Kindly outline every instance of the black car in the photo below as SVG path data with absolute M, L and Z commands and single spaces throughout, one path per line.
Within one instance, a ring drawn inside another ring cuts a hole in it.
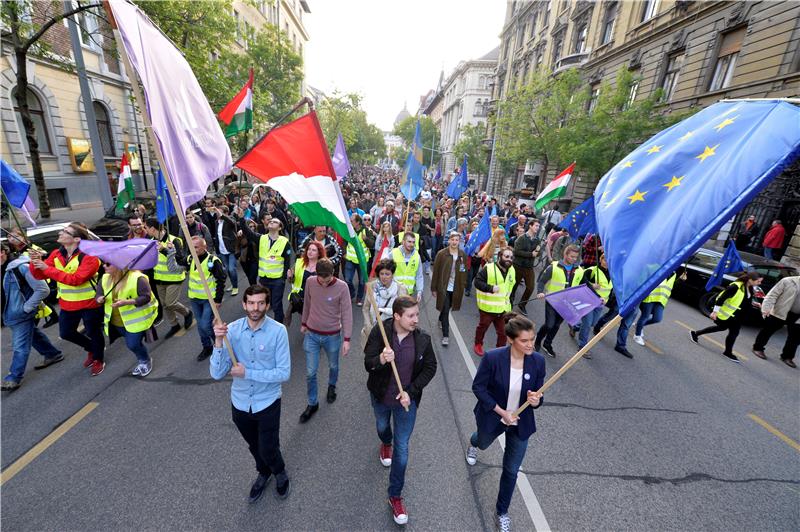
M 58 234 L 70 224 L 67 222 L 56 223 L 36 226 L 26 229 L 26 235 L 28 240 L 33 244 L 44 249 L 48 255 L 55 249 L 60 246 L 57 242 Z M 97 235 L 90 230 L 90 238 L 94 239 L 98 239 Z M 0 238 L 0 242 L 5 242 L 8 237 L 4 234 Z
M 725 251 L 724 245 L 715 243 L 708 243 L 695 252 L 691 258 L 679 268 L 674 288 L 674 292 L 678 298 L 685 299 L 696 302 L 700 311 L 707 316 L 711 313 L 716 297 L 728 284 L 736 279 L 742 272 L 733 272 L 725 275 L 722 284 L 713 288 L 710 292 L 706 292 L 705 286 Z M 753 254 L 745 252 L 740 252 L 741 259 L 746 269 L 757 271 L 764 277 L 760 287 L 766 294 L 780 280 L 786 277 L 798 275 L 798 271 L 791 266 Z M 757 307 L 745 308 L 745 319 L 757 322 L 761 320 L 761 314 Z
M 105 213 L 104 217 L 95 222 L 89 229 L 101 239 L 106 240 L 117 241 L 126 239 L 129 231 L 128 224 L 128 216 L 133 211 L 133 207 L 140 204 L 144 205 L 148 214 L 155 213 L 155 193 L 148 191 L 137 191 L 133 201 L 126 209 L 119 209 L 115 206 L 112 207 Z

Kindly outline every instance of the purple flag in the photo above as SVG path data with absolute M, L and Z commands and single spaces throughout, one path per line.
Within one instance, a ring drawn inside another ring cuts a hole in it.
M 79 250 L 86 254 L 97 257 L 101 260 L 122 269 L 145 270 L 154 268 L 158 261 L 158 242 L 150 239 L 132 239 L 128 240 L 111 242 L 82 240 L 79 244 Z
M 126 1 L 114 1 L 109 4 L 115 18 L 124 48 L 134 69 L 138 73 L 145 95 L 146 110 L 151 120 L 153 132 L 160 146 L 167 172 L 175 186 L 180 204 L 184 210 L 205 196 L 208 186 L 231 169 L 232 161 L 230 150 L 218 122 L 189 65 L 181 53 L 138 7 Z
M 332 160 L 334 170 L 338 180 L 342 181 L 351 169 L 347 156 L 342 135 L 339 132 Z
M 545 300 L 557 311 L 560 316 L 572 326 L 577 325 L 583 316 L 587 315 L 590 311 L 603 305 L 603 300 L 588 286 L 583 284 L 578 286 L 568 288 L 564 290 L 546 295 Z

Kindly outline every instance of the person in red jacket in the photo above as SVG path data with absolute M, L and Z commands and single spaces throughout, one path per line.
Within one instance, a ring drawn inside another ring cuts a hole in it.
M 84 254 L 77 249 L 80 241 L 89 237 L 88 231 L 82 224 L 72 223 L 59 232 L 57 241 L 60 246 L 44 260 L 40 253 L 31 251 L 31 262 L 30 267 L 32 275 L 38 280 L 51 279 L 57 282 L 59 304 L 61 311 L 59 318 L 59 335 L 62 339 L 74 343 L 88 352 L 83 366 L 91 369 L 91 376 L 97 376 L 105 369 L 103 329 L 104 308 L 95 301 L 95 293 L 100 262 L 98 258 Z M 79 333 L 77 329 L 82 320 L 86 333 Z
M 769 259 L 776 259 L 776 255 L 780 252 L 780 248 L 782 248 L 785 237 L 785 229 L 780 220 L 776 219 L 772 223 L 771 227 L 765 235 L 763 240 L 764 256 Z

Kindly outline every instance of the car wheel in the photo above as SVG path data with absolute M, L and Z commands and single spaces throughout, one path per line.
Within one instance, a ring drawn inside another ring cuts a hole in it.
M 698 303 L 698 307 L 701 312 L 706 316 L 710 316 L 714 306 L 714 302 L 718 294 L 715 290 L 711 292 L 708 292 L 702 295 Z

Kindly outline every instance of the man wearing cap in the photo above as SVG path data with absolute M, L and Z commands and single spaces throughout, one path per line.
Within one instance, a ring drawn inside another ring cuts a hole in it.
M 395 205 L 393 201 L 389 200 L 390 201 L 386 201 L 384 214 L 381 217 L 379 221 L 378 227 L 380 227 L 383 223 L 388 221 L 391 224 L 393 233 L 397 234 L 400 228 L 400 217 L 396 213 L 395 209 Z
M 293 281 L 293 270 L 289 269 L 290 258 L 292 250 L 288 238 L 280 234 L 283 228 L 283 223 L 278 217 L 272 217 L 267 224 L 267 234 L 262 234 L 252 230 L 246 223 L 244 219 L 240 220 L 240 227 L 243 233 L 250 242 L 258 245 L 258 272 L 259 284 L 270 289 L 270 306 L 273 310 L 275 322 L 284 323 L 283 298 L 286 280 Z

